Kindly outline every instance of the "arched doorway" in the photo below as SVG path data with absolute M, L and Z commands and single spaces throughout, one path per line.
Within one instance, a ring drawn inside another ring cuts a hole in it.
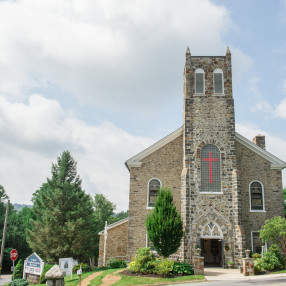
M 201 232 L 200 239 L 200 247 L 202 250 L 202 255 L 204 258 L 205 267 L 206 266 L 224 267 L 224 255 L 223 250 L 224 246 L 223 235 L 222 231 L 219 225 L 215 222 L 211 221 L 204 226 Z

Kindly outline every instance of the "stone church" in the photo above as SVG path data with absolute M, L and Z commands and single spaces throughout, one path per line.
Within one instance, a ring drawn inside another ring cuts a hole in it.
M 282 187 L 282 169 L 286 167 L 286 163 L 265 150 L 265 136 L 257 135 L 252 142 L 236 132 L 235 127 L 234 102 L 232 88 L 231 53 L 227 47 L 226 56 L 193 56 L 187 48 L 184 71 L 183 126 L 125 162 L 130 174 L 129 217 L 107 227 L 107 238 L 104 242 L 104 231 L 100 232 L 100 250 L 99 265 L 111 258 L 131 259 L 139 248 L 151 245 L 146 235 L 145 220 L 147 214 L 153 210 L 160 186 L 166 186 L 172 189 L 175 204 L 182 217 L 184 228 L 184 235 L 181 246 L 173 258 L 191 262 L 196 248 L 201 248 L 201 255 L 204 256 L 205 264 L 223 267 L 227 261 L 232 260 L 237 268 L 240 264 L 246 249 L 261 253 L 264 246 L 259 238 L 259 231 L 267 219 L 277 216 L 284 216 L 284 207 Z

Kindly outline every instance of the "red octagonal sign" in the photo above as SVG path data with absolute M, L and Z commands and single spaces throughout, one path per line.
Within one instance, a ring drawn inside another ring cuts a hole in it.
M 18 250 L 14 249 L 10 252 L 10 257 L 12 261 L 15 261 L 17 259 L 18 255 L 17 251 Z

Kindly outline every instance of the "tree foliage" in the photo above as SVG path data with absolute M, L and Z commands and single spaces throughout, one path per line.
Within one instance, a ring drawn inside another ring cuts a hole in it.
M 71 156 L 69 151 L 64 151 L 57 159 L 57 163 L 52 165 L 51 171 L 52 175 L 33 195 L 33 206 L 34 218 L 31 222 L 31 229 L 28 233 L 28 241 L 33 251 L 38 253 L 44 259 L 49 262 L 54 262 L 63 257 L 72 257 L 83 260 L 88 259 L 93 251 L 95 232 L 93 213 L 93 205 L 91 197 L 82 190 L 81 181 L 76 168 L 77 163 Z
M 18 212 L 14 209 L 13 205 L 9 204 L 9 210 L 7 224 L 7 231 L 6 235 L 4 252 L 3 259 L 3 270 L 9 270 L 12 263 L 10 257 L 10 251 L 15 248 L 18 252 L 18 257 L 24 259 L 30 254 L 31 250 L 28 245 L 26 239 L 26 227 L 24 223 L 24 216 L 22 212 Z M 2 242 L 2 238 L 4 223 L 6 212 L 6 201 L 8 197 L 5 190 L 3 186 L 0 186 L 0 234 L 1 236 L 0 241 L 0 245 Z
M 285 262 L 286 260 L 286 219 L 279 216 L 274 217 L 274 218 L 266 220 L 265 225 L 261 228 L 260 233 L 260 238 L 261 238 L 263 242 L 270 242 L 276 244 L 284 254 L 285 258 Z
M 96 227 L 95 238 L 95 258 L 98 259 L 99 251 L 99 241 L 100 237 L 99 237 L 98 233 L 104 229 L 105 225 L 105 221 L 110 222 L 110 218 L 113 216 L 115 208 L 116 208 L 115 204 L 110 201 L 102 194 L 96 194 L 94 198 L 94 208 L 95 206 L 94 214 L 94 218 Z
M 146 226 L 149 240 L 153 243 L 153 245 L 158 253 L 163 256 L 167 257 L 177 251 L 181 243 L 181 240 L 183 236 L 183 224 L 180 215 L 177 211 L 175 206 L 173 203 L 173 196 L 171 190 L 167 188 L 163 188 L 159 190 L 159 195 L 154 208 L 153 212 L 147 216 L 146 222 Z
M 285 215 L 286 218 L 286 188 L 284 188 L 283 191 L 284 207 L 284 211 Z

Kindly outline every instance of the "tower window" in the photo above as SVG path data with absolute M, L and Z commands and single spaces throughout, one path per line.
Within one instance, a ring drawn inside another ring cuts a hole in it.
M 156 179 L 152 179 L 149 181 L 148 188 L 148 207 L 154 207 L 156 201 L 158 196 L 159 190 L 161 188 L 161 184 L 160 180 Z
M 216 69 L 214 72 L 214 94 L 222 94 L 224 93 L 223 86 L 223 73 L 221 69 Z
M 204 192 L 221 192 L 221 180 L 220 159 L 220 151 L 218 147 L 214 145 L 211 144 L 207 144 L 202 148 L 201 153 L 201 191 Z
M 203 69 L 196 69 L 195 74 L 195 94 L 203 94 L 205 93 L 204 88 L 205 90 L 204 85 L 204 73 Z
M 255 181 L 250 184 L 250 210 L 253 211 L 264 211 L 264 196 L 263 187 L 261 183 L 257 181 Z

